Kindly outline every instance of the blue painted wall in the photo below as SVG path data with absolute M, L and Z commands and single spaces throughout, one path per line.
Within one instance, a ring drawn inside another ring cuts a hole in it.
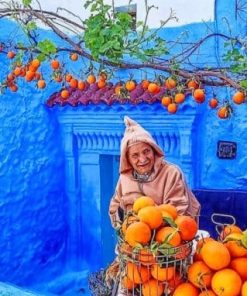
M 61 132 L 54 110 L 46 107 L 44 103 L 51 93 L 59 89 L 59 85 L 50 84 L 45 91 L 39 91 L 31 84 L 20 84 L 21 90 L 15 94 L 8 91 L 0 97 L 0 223 L 1 227 L 0 240 L 0 280 L 11 282 L 26 286 L 51 279 L 64 272 L 70 259 L 65 257 L 67 253 L 68 215 L 68 198 L 65 193 L 65 187 L 64 148 L 62 142 L 64 136 Z M 234 116 L 229 120 L 218 120 L 215 111 L 210 111 L 206 104 L 200 106 L 192 102 L 193 107 L 197 109 L 199 116 L 196 140 L 197 144 L 194 153 L 197 175 L 194 189 L 216 189 L 247 190 L 247 132 L 247 105 L 234 106 Z M 178 28 L 168 29 L 161 33 L 171 40 L 185 30 L 192 31 L 184 40 L 196 40 L 205 34 L 208 29 L 226 30 L 222 23 L 222 16 L 226 15 L 231 18 L 231 25 L 235 31 L 242 34 L 246 33 L 246 24 L 238 19 L 234 21 L 225 1 L 217 1 L 216 21 L 208 24 L 194 24 Z M 199 65 L 212 64 L 218 63 L 217 52 L 222 46 L 216 39 L 207 42 L 195 59 Z M 217 140 L 228 140 L 237 142 L 237 157 L 233 160 L 221 160 L 216 157 Z M 0 31 L 1 41 L 7 40 L 9 33 L 16 27 L 10 22 L 1 21 Z M 0 54 L 0 77 L 1 81 L 8 72 L 9 63 L 4 56 Z M 232 94 L 230 90 L 226 88 L 217 89 L 217 95 L 222 102 L 226 98 L 230 98 Z M 95 257 L 90 245 L 85 244 L 85 254 L 90 258 Z M 127 78 L 130 72 L 118 71 L 117 76 L 123 78 Z M 79 72 L 79 65 L 71 64 L 74 73 Z M 141 72 L 133 71 L 137 79 L 142 77 Z M 137 115 L 145 120 L 145 112 Z M 107 202 L 101 205 L 106 213 Z M 213 90 L 208 88 L 208 100 Z M 170 116 L 164 108 L 164 117 Z M 101 185 L 94 182 L 95 190 Z M 148 70 L 148 74 L 151 78 L 154 74 Z M 87 208 L 88 218 L 91 212 Z M 66 57 L 61 57 L 67 62 Z M 83 221 L 87 221 L 86 215 Z M 51 33 L 47 33 L 50 38 Z
M 6 281 L 27 286 L 37 282 L 48 280 L 58 275 L 65 266 L 64 258 L 66 249 L 67 223 L 64 213 L 66 208 L 66 197 L 64 193 L 64 167 L 63 150 L 61 146 L 61 135 L 57 121 L 52 111 L 46 108 L 44 104 L 47 94 L 37 90 L 34 84 L 19 84 L 20 91 L 13 93 L 8 90 L 0 96 L 0 223 L 1 227 L 0 238 L 0 281 Z M 2 81 L 8 72 L 9 62 L 3 54 L 0 54 L 0 76 Z M 1 38 L 11 31 L 11 22 L 1 22 L 0 31 Z M 48 91 L 54 91 L 53 87 L 48 87 Z

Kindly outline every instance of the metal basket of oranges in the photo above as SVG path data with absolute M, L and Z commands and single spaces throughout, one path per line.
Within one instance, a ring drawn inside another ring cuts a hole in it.
M 120 281 L 119 290 L 122 292 L 118 295 L 162 296 L 165 295 L 171 295 L 177 285 L 184 281 L 188 266 L 191 262 L 192 246 L 192 241 L 186 242 L 176 247 L 162 246 L 162 247 L 155 244 L 150 247 L 138 248 L 132 248 L 127 244 L 123 242 L 118 245 L 118 249 L 120 266 Z
M 192 260 L 192 253 L 193 239 L 195 238 L 198 228 L 196 221 L 192 217 L 176 214 L 175 218 L 157 206 L 147 206 L 138 210 L 136 215 L 131 213 L 126 216 L 121 226 L 119 233 L 119 240 L 117 250 L 120 266 L 120 281 L 118 295 L 159 296 L 163 296 L 170 295 L 179 284 L 184 281 L 187 269 Z

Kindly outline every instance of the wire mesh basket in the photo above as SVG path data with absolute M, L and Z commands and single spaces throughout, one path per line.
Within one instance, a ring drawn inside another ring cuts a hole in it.
M 184 281 L 188 266 L 191 264 L 192 258 L 192 249 L 193 241 L 188 241 L 177 247 L 172 247 L 164 248 L 155 253 L 148 248 L 136 249 L 132 250 L 125 244 L 118 244 L 118 248 L 120 267 L 120 281 L 118 295 L 122 296 L 166 296 L 171 295 L 177 285 Z

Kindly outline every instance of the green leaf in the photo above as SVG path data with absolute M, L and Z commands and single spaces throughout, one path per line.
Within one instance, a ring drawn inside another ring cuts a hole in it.
M 37 26 L 35 22 L 33 21 L 29 21 L 31 22 L 28 22 L 27 26 L 26 24 L 26 28 L 28 31 L 32 31 L 37 29 Z
M 45 55 L 55 54 L 57 52 L 57 48 L 55 44 L 49 40 L 47 39 L 46 38 L 45 40 L 38 42 L 37 46 L 41 52 L 42 53 Z
M 247 248 L 247 231 L 246 229 L 243 233 L 243 236 L 241 240 L 242 245 L 246 248 Z
M 163 220 L 168 223 L 171 227 L 176 228 L 177 228 L 177 225 L 172 218 L 166 217 L 164 217 Z
M 39 54 L 38 54 L 36 58 L 41 62 L 45 61 L 47 57 L 45 54 L 41 53 Z
M 29 6 L 31 4 L 32 0 L 22 0 L 23 5 L 25 6 Z
M 247 90 L 247 80 L 243 80 L 239 82 L 240 86 L 245 89 Z

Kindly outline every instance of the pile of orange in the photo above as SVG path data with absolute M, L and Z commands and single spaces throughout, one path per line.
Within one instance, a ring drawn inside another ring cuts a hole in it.
M 122 279 L 121 284 L 123 288 L 130 290 L 139 287 L 143 296 L 160 296 L 172 291 L 182 282 L 182 276 L 181 271 L 182 263 L 190 257 L 191 253 L 191 241 L 195 238 L 198 228 L 198 226 L 194 218 L 179 214 L 175 206 L 168 204 L 156 205 L 153 199 L 147 196 L 141 196 L 134 202 L 132 211 L 127 214 L 122 224 L 120 232 L 120 245 L 119 249 L 120 255 L 120 260 L 124 258 L 125 267 L 122 273 Z
M 247 296 L 247 231 L 242 231 L 237 225 L 228 225 L 223 228 L 217 240 L 210 237 L 204 238 L 200 238 L 197 242 L 195 251 L 192 261 L 191 254 L 191 248 L 188 247 L 189 242 L 195 239 L 198 228 L 196 221 L 191 217 L 178 214 L 176 207 L 170 204 L 156 205 L 152 197 L 142 196 L 135 201 L 133 205 L 133 210 L 126 215 L 120 231 L 121 243 L 119 250 L 125 259 L 121 279 L 121 286 L 132 295 L 134 290 L 143 296 L 162 296 L 166 295 L 177 296 Z M 186 269 L 181 272 L 182 266 L 186 266 Z
M 202 238 L 197 242 L 196 251 L 194 255 L 194 262 L 189 266 L 187 274 L 188 283 L 178 286 L 173 295 L 177 296 L 184 295 L 201 296 L 205 295 L 212 296 L 247 296 L 247 250 L 246 241 L 247 233 L 243 232 L 240 228 L 235 225 L 227 225 L 222 231 L 219 237 L 219 241 L 212 238 Z

